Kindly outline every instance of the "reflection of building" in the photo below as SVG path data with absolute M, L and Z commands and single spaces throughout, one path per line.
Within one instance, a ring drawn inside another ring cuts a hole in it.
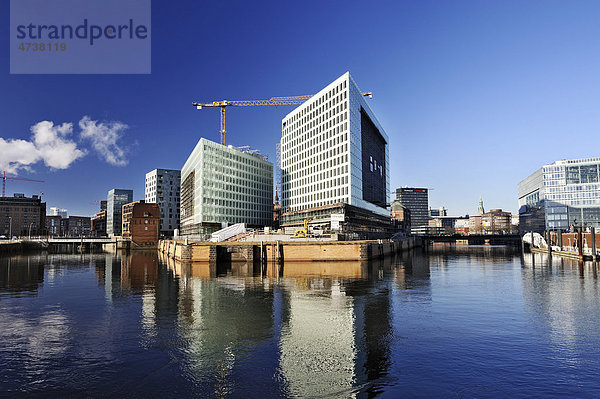
M 146 174 L 145 183 L 145 201 L 148 203 L 157 203 L 161 211 L 160 235 L 173 236 L 175 229 L 179 229 L 180 217 L 180 181 L 181 173 L 179 170 L 155 169 Z
M 273 200 L 273 164 L 254 150 L 243 147 L 226 146 L 201 138 L 187 160 L 181 171 L 181 235 L 208 234 L 221 228 L 222 223 L 243 223 L 257 227 L 270 226 L 272 222 Z
M 46 203 L 42 202 L 40 196 L 34 195 L 29 199 L 23 194 L 14 194 L 14 197 L 0 197 L 0 234 L 8 237 L 10 233 L 14 236 L 24 236 L 29 234 L 36 235 L 44 234 L 46 229 Z
M 396 197 L 399 202 L 410 210 L 411 222 L 411 231 L 414 233 L 418 233 L 423 228 L 427 228 L 429 223 L 428 188 L 401 187 L 396 190 Z
M 24 256 L 0 256 L 0 292 L 5 291 L 9 291 L 13 293 L 22 292 L 28 292 L 35 293 L 44 280 L 44 265 L 46 261 L 46 257 Z
M 158 242 L 160 222 L 160 207 L 155 203 L 146 203 L 142 200 L 123 205 L 122 224 L 122 234 L 123 238 L 130 238 L 132 242 L 140 246 L 156 246 Z
M 283 331 L 279 345 L 281 354 L 279 361 L 281 372 L 287 383 L 290 396 L 313 397 L 351 397 L 359 386 L 361 392 L 368 392 L 371 388 L 369 383 L 387 374 L 391 365 L 389 339 L 392 329 L 391 319 L 390 280 L 382 281 L 372 288 L 365 288 L 364 282 L 355 284 L 338 279 L 302 278 L 296 281 L 296 286 L 288 287 L 289 293 L 286 298 L 286 307 L 282 313 Z M 378 274 L 377 265 L 372 263 L 369 267 Z M 315 290 L 320 293 L 318 299 L 315 298 Z
M 122 231 L 122 206 L 133 201 L 133 190 L 123 189 L 113 189 L 108 192 L 107 203 L 107 220 L 106 222 L 107 226 L 106 231 L 109 236 L 120 236 Z
M 154 251 L 149 252 L 145 251 L 137 251 L 131 255 L 121 257 L 121 277 L 120 279 L 121 289 L 129 289 L 140 292 L 149 287 L 153 290 L 157 284 L 158 276 L 158 254 Z
M 587 226 L 600 227 L 600 181 L 599 177 L 600 157 L 592 158 L 557 161 L 543 166 L 519 183 L 518 188 L 520 223 L 521 231 L 567 230 L 571 226 Z
M 282 182 L 282 226 L 292 230 L 302 225 L 305 218 L 315 217 L 311 223 L 322 227 L 362 233 L 390 231 L 389 192 L 389 152 L 388 137 L 367 102 L 349 73 L 345 73 L 291 112 L 282 119 L 281 156 Z M 355 214 L 359 219 L 353 220 Z

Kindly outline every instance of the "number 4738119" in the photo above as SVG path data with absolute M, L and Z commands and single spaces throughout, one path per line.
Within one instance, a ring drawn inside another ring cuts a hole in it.
M 36 52 L 40 52 L 49 51 L 47 52 L 56 51 L 66 51 L 66 43 L 55 43 L 47 42 L 49 43 L 25 42 L 21 42 L 18 48 L 21 51 L 30 52 L 28 51 Z

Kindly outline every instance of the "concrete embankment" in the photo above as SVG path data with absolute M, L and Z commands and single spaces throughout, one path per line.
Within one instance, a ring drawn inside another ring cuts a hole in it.
M 0 254 L 19 253 L 34 251 L 40 251 L 46 249 L 42 243 L 33 241 L 5 241 L 0 243 Z
M 186 245 L 184 241 L 170 240 L 163 240 L 159 242 L 159 251 L 170 258 L 180 261 L 205 262 L 232 261 L 249 262 L 256 261 L 270 263 L 278 262 L 345 261 L 360 261 L 374 259 L 387 256 L 421 246 L 421 239 L 410 237 L 401 241 L 381 240 L 359 241 L 304 241 L 292 242 L 288 241 L 272 242 L 221 242 L 217 243 L 205 242 L 190 243 Z

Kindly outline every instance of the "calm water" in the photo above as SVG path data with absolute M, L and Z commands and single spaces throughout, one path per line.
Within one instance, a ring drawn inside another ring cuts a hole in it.
M 0 258 L 0 397 L 179 397 L 371 397 L 552 397 L 600 397 L 600 289 L 595 265 L 516 253 L 504 247 L 443 248 L 433 249 L 428 255 L 418 252 L 382 262 L 285 265 L 280 278 L 274 270 L 255 270 L 248 266 L 225 267 L 187 266 L 160 258 L 153 252 L 130 255 L 37 255 Z

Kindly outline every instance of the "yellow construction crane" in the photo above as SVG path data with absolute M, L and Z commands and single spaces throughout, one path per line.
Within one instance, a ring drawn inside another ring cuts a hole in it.
M 278 97 L 273 97 L 267 100 L 236 100 L 230 101 L 226 100 L 220 101 L 215 101 L 211 103 L 193 103 L 192 105 L 200 110 L 204 107 L 219 107 L 220 111 L 221 131 L 220 129 L 221 140 L 221 144 L 225 145 L 225 108 L 229 106 L 268 106 L 291 105 L 302 105 L 306 100 L 310 99 L 313 95 L 300 95 L 302 96 Z

